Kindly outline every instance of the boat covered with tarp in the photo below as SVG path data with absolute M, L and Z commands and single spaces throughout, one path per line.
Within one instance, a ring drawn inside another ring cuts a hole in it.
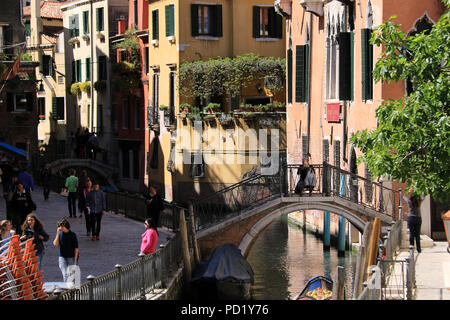
M 333 281 L 329 278 L 324 276 L 318 276 L 313 277 L 309 280 L 302 291 L 296 296 L 294 300 L 331 300 L 332 298 Z
M 193 275 L 191 283 L 193 295 L 195 299 L 218 300 L 245 300 L 251 298 L 251 286 L 254 282 L 254 273 L 252 267 L 243 256 L 240 249 L 232 244 L 225 244 L 216 248 L 213 252 L 209 260 L 200 262 Z

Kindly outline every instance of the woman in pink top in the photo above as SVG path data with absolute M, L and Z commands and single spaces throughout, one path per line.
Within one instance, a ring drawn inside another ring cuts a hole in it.
M 151 218 L 149 218 L 145 220 L 145 226 L 146 230 L 142 235 L 142 240 L 141 245 L 140 252 L 145 254 L 147 255 L 153 253 L 155 250 L 156 245 L 158 241 L 158 234 L 156 229 L 153 223 Z

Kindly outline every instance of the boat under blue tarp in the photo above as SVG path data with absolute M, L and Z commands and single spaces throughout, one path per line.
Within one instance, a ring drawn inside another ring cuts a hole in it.
M 208 261 L 204 261 L 200 262 L 193 275 L 192 282 L 194 289 L 197 289 L 198 298 L 217 299 L 250 299 L 250 288 L 254 281 L 254 273 L 252 267 L 243 256 L 240 249 L 231 244 L 225 244 L 216 248 Z
M 0 142 L 0 147 L 4 148 L 15 153 L 24 157 L 27 159 L 29 158 L 28 152 L 24 150 L 10 145 L 3 142 Z

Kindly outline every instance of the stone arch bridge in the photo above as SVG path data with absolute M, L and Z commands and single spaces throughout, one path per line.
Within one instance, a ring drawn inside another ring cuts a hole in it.
M 380 183 L 369 180 L 325 163 L 326 164 L 313 166 L 316 172 L 317 182 L 311 195 L 307 194 L 298 195 L 293 192 L 298 179 L 297 171 L 298 167 L 294 165 L 285 167 L 278 176 L 267 176 L 255 175 L 204 198 L 193 202 L 192 210 L 194 214 L 199 246 L 203 256 L 209 256 L 216 247 L 224 243 L 232 243 L 241 249 L 242 253 L 246 256 L 253 242 L 261 231 L 274 220 L 284 214 L 302 210 L 311 210 L 328 211 L 344 217 L 362 233 L 366 223 L 378 217 L 384 226 L 389 226 L 397 220 L 401 203 L 401 192 L 389 188 Z

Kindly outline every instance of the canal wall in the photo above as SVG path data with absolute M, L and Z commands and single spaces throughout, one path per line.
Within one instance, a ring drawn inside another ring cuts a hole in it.
M 288 222 L 301 228 L 313 234 L 318 238 L 323 239 L 323 213 L 315 210 L 311 210 L 309 211 L 301 211 L 290 213 L 288 216 Z M 360 233 L 352 225 L 347 222 L 346 225 L 346 250 L 352 250 L 356 251 L 360 243 Z M 337 247 L 338 245 L 339 223 L 339 216 L 332 213 L 330 215 L 330 241 L 331 245 Z

